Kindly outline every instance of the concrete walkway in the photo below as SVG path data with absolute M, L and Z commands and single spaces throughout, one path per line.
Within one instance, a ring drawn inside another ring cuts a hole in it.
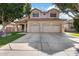
M 71 37 L 61 33 L 27 33 L 26 35 L 14 41 L 13 42 L 6 45 L 0 48 L 0 55 L 4 55 L 11 56 L 9 55 L 14 56 L 75 56 L 79 55 L 76 48 L 79 46 L 76 47 L 77 44 L 78 46 L 78 42 L 74 41 L 74 37 Z

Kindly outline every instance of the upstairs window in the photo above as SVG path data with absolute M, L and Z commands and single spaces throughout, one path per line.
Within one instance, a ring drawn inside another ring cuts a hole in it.
M 39 17 L 39 13 L 33 13 L 32 16 L 35 17 Z
M 56 17 L 56 14 L 50 13 L 50 17 Z

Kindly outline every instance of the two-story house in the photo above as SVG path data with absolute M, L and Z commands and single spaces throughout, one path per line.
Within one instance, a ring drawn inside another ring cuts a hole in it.
M 36 8 L 31 10 L 31 15 L 30 15 L 30 18 L 26 17 L 18 21 L 15 21 L 16 24 L 16 28 L 17 28 L 16 31 L 25 31 L 25 32 L 64 32 L 64 25 L 63 26 L 64 22 L 61 19 L 59 19 L 59 11 L 57 9 L 52 9 L 47 11 L 47 12 L 41 11 L 41 10 L 37 9 Z M 18 28 L 17 27 L 18 27 Z

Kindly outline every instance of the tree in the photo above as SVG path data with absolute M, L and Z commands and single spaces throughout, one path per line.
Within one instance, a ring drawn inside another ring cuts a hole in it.
M 61 10 L 61 12 L 62 12 L 73 18 L 74 19 L 74 23 L 73 24 L 76 30 L 79 32 L 79 22 L 78 22 L 79 21 L 79 4 L 78 3 L 57 3 L 56 6 L 58 6 L 58 8 Z M 72 15 L 70 13 L 72 13 Z M 73 16 L 72 16 L 73 15 Z
M 2 24 L 2 21 L 0 19 L 0 24 Z
M 31 9 L 31 4 L 30 3 L 26 3 L 23 8 L 23 12 L 28 18 L 29 19 L 30 19 Z M 26 26 L 27 28 L 27 25 Z
M 23 8 L 23 13 L 27 15 L 28 17 L 29 18 L 30 18 L 31 8 L 31 4 L 30 3 L 26 3 Z
M 77 31 L 79 32 L 79 19 L 74 19 L 74 20 L 73 24 Z
M 58 6 L 58 7 L 61 11 L 62 12 L 67 14 L 71 17 L 73 18 L 76 17 L 76 19 L 79 15 L 78 10 L 79 12 L 79 5 L 76 3 L 57 3 L 56 6 Z M 70 12 L 75 16 L 70 15 L 69 12 Z
M 0 6 L 0 21 L 1 21 L 3 26 L 2 30 L 4 30 L 5 26 L 9 23 L 15 20 L 16 18 L 20 18 L 23 14 L 23 10 L 24 4 L 16 3 L 15 4 L 11 3 L 1 3 Z

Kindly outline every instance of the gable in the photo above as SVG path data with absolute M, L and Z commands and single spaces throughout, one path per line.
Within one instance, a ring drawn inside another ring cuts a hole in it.
M 47 13 L 52 13 L 56 14 L 60 12 L 56 9 L 52 9 L 47 11 L 49 12 Z

